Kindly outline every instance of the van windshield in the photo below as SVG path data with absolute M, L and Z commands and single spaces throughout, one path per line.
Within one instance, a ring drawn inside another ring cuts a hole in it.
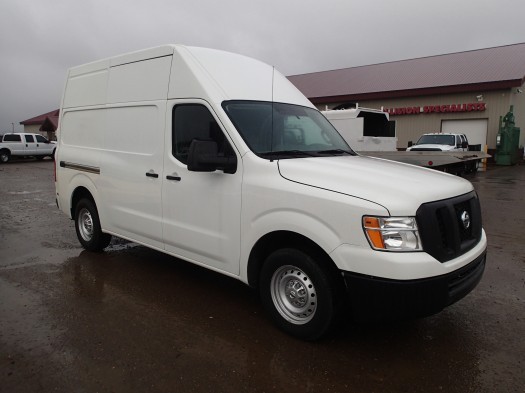
M 258 101 L 225 101 L 222 105 L 225 111 L 250 149 L 256 154 L 264 158 L 273 159 L 277 158 L 318 157 L 333 155 L 356 155 L 346 142 L 324 116 L 314 109 L 290 104 Z
M 454 146 L 455 144 L 455 137 L 456 136 L 452 135 L 434 134 L 436 135 L 424 135 L 420 137 L 416 144 L 419 145 L 426 144 L 449 145 Z

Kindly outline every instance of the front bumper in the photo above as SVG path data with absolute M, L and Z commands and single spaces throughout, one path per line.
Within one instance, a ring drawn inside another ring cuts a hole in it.
M 342 271 L 347 290 L 352 313 L 355 320 L 362 321 L 368 321 L 372 320 L 406 318 L 431 315 L 456 302 L 465 296 L 475 288 L 480 281 L 484 271 L 486 259 L 486 249 L 476 259 L 461 268 L 447 274 L 428 278 L 408 280 L 402 280 L 388 279 Z

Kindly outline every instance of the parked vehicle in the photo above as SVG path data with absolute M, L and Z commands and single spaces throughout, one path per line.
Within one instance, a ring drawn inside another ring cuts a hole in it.
M 487 240 L 482 228 L 480 203 L 470 181 L 427 169 L 357 155 L 321 113 L 282 75 L 271 66 L 243 56 L 209 49 L 169 45 L 114 57 L 69 69 L 62 101 L 56 165 L 56 197 L 59 208 L 74 221 L 79 242 L 89 251 L 100 251 L 109 245 L 112 235 L 125 238 L 240 280 L 259 290 L 262 302 L 275 324 L 288 333 L 307 340 L 320 338 L 346 310 L 359 319 L 394 316 L 430 315 L 460 299 L 476 287 L 484 271 Z
M 441 133 L 428 133 L 422 135 L 415 144 L 408 147 L 406 151 L 468 151 L 468 141 L 465 134 Z
M 366 108 L 357 106 L 356 108 L 336 110 L 329 110 L 321 112 L 338 131 L 352 148 L 358 152 L 377 151 L 397 151 L 397 138 L 394 131 L 389 124 L 389 115 L 378 109 Z
M 419 145 L 404 151 L 397 151 L 397 139 L 390 128 L 388 114 L 377 109 L 358 107 L 356 109 L 330 110 L 322 112 L 343 137 L 349 145 L 356 149 L 357 153 L 372 157 L 381 158 L 430 168 L 459 175 L 477 171 L 479 163 L 482 160 L 491 156 L 480 151 L 470 151 L 467 139 L 464 134 L 426 134 L 418 141 Z M 427 141 L 433 144 L 427 145 Z M 444 142 L 437 145 L 436 142 Z
M 38 159 L 42 159 L 47 156 L 53 158 L 55 153 L 56 143 L 48 141 L 45 137 L 39 134 L 27 133 L 11 133 L 3 135 L 0 145 L 0 162 L 5 163 L 9 161 L 12 156 L 25 157 L 35 157 Z

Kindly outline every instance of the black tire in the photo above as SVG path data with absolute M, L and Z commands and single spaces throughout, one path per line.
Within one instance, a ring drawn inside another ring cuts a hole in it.
M 36 159 L 40 161 L 44 159 L 46 157 L 44 156 L 36 156 Z
M 4 149 L 2 150 L 0 150 L 0 163 L 7 163 L 10 159 L 10 153 L 8 150 Z
M 316 340 L 326 334 L 338 319 L 343 303 L 342 279 L 329 269 L 326 260 L 293 248 L 285 248 L 273 252 L 266 260 L 261 271 L 259 289 L 262 303 L 273 321 L 279 328 L 291 335 L 306 340 Z
M 74 217 L 76 233 L 80 243 L 86 250 L 98 252 L 101 251 L 111 243 L 111 235 L 102 232 L 97 209 L 94 203 L 89 199 L 81 199 L 77 204 L 75 208 L 75 213 Z

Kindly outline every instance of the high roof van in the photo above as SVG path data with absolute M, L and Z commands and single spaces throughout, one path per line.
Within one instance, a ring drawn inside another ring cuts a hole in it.
M 324 335 L 343 312 L 362 319 L 433 314 L 466 295 L 478 284 L 484 271 L 487 241 L 482 226 L 479 200 L 471 184 L 464 179 L 423 168 L 357 155 L 327 120 L 283 75 L 267 64 L 239 55 L 211 49 L 167 45 L 85 64 L 69 69 L 62 100 L 56 157 L 56 198 L 60 209 L 74 221 L 78 239 L 84 248 L 97 253 L 109 245 L 112 236 L 123 238 L 235 278 L 257 289 L 271 319 L 284 331 L 310 341 Z

